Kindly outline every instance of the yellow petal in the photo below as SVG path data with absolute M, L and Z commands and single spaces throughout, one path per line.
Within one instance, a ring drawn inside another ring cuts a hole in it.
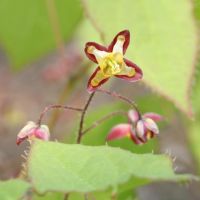
M 106 76 L 100 69 L 95 75 L 91 81 L 92 88 L 93 87 L 94 87 L 98 86 L 101 81 L 111 76 Z
M 116 74 L 119 75 L 124 75 L 130 77 L 134 76 L 136 73 L 135 69 L 127 66 L 124 66 L 120 72 Z

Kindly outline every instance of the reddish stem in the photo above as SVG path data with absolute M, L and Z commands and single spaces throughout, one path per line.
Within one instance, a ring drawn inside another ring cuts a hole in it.
M 123 96 L 115 92 L 108 91 L 104 89 L 98 89 L 95 91 L 100 92 L 101 92 L 109 95 L 115 98 L 117 98 L 126 102 L 130 105 L 138 112 L 139 116 L 140 119 L 141 117 L 141 115 L 139 110 L 135 102 L 126 97 Z
M 83 133 L 82 132 L 84 120 L 85 115 L 88 107 L 95 93 L 96 92 L 93 92 L 88 99 L 83 110 L 82 111 L 80 122 L 78 134 L 77 140 L 77 144 L 80 144 Z
M 127 112 L 121 111 L 116 111 L 111 113 L 110 113 L 107 115 L 103 117 L 95 122 L 89 127 L 82 132 L 82 136 L 83 135 L 90 131 L 94 128 L 95 128 L 102 123 L 111 118 L 117 115 L 123 115 L 127 116 Z
M 82 112 L 83 110 L 84 109 L 69 106 L 57 105 L 50 105 L 46 107 L 45 108 L 41 113 L 37 123 L 39 127 L 41 124 L 42 120 L 44 116 L 49 110 L 54 109 L 60 109 L 71 110 L 78 111 Z

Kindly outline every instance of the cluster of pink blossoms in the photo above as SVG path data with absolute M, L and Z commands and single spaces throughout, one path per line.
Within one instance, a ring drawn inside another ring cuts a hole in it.
M 128 123 L 120 124 L 119 124 L 112 128 L 112 129 L 108 135 L 107 138 L 108 141 L 116 139 L 120 139 L 124 137 L 128 137 L 136 144 L 143 144 L 147 142 L 150 139 L 159 134 L 159 130 L 155 122 L 157 122 L 161 120 L 162 118 L 161 116 L 155 113 L 145 113 L 144 115 L 140 116 L 140 115 L 137 111 L 133 110 L 129 110 L 128 115 L 129 121 Z
M 124 57 L 126 51 L 129 45 L 130 41 L 130 34 L 128 30 L 125 30 L 118 33 L 114 38 L 108 47 L 103 46 L 94 42 L 87 42 L 85 48 L 85 52 L 88 58 L 98 65 L 96 69 L 89 79 L 87 89 L 90 92 L 94 92 L 113 76 L 119 78 L 123 79 L 130 82 L 135 82 L 141 80 L 143 76 L 142 70 L 134 63 Z M 146 113 L 142 116 L 139 112 L 137 108 L 136 110 L 130 110 L 127 114 L 129 119 L 129 123 L 119 124 L 112 128 L 110 132 L 107 137 L 108 141 L 125 137 L 129 137 L 135 144 L 144 144 L 150 139 L 159 134 L 159 130 L 155 122 L 162 120 L 161 116 L 155 113 Z M 37 138 L 44 140 L 49 140 L 49 128 L 45 125 L 38 125 L 33 122 L 29 122 L 19 133 L 17 139 L 17 144 L 19 144 L 26 139 Z

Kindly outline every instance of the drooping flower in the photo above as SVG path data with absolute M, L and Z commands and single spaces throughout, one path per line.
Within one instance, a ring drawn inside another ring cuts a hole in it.
M 28 139 L 36 138 L 47 141 L 48 139 L 49 141 L 50 133 L 49 135 L 49 130 L 48 126 L 44 125 L 38 126 L 35 122 L 29 121 L 20 131 L 17 136 L 16 144 L 18 145 L 25 140 Z
M 104 83 L 111 77 L 114 76 L 128 81 L 133 82 L 137 81 L 141 79 L 143 75 L 142 71 L 136 64 L 125 58 L 124 59 L 124 55 L 126 51 L 130 41 L 130 34 L 128 30 L 125 30 L 120 32 L 116 35 L 111 43 L 108 47 L 105 47 L 94 42 L 90 42 L 86 43 L 85 50 L 85 52 L 88 58 L 94 62 L 98 64 L 98 66 L 90 78 L 88 82 L 88 86 L 87 88 L 89 92 L 93 92 L 94 91 Z
M 150 139 L 159 134 L 159 130 L 157 124 L 155 123 L 163 119 L 162 118 L 161 116 L 155 113 L 146 113 L 141 116 L 140 115 L 137 110 L 129 110 L 128 114 L 129 122 L 130 123 L 119 124 L 112 128 L 112 129 L 108 135 L 107 138 L 108 141 L 116 139 L 120 139 L 124 137 L 129 137 L 135 144 L 139 144 L 140 145 L 145 143 Z

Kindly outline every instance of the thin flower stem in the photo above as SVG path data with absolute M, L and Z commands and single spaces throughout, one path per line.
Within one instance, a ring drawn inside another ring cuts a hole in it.
M 39 127 L 41 124 L 42 120 L 44 116 L 49 110 L 54 109 L 58 109 L 71 110 L 78 111 L 82 112 L 83 110 L 84 109 L 69 106 L 59 105 L 50 105 L 46 107 L 45 108 L 41 113 L 37 123 Z
M 95 122 L 89 127 L 82 132 L 82 136 L 83 135 L 90 131 L 98 126 L 102 123 L 111 118 L 117 115 L 122 115 L 127 116 L 127 112 L 121 111 L 116 111 L 111 113 L 110 113 L 100 119 Z
M 82 132 L 84 120 L 85 115 L 88 107 L 91 101 L 94 96 L 95 92 L 91 93 L 86 103 L 84 108 L 83 108 L 80 121 L 78 135 L 77 139 L 77 143 L 80 144 L 83 133 Z
M 126 102 L 134 108 L 138 113 L 140 118 L 141 118 L 141 115 L 139 110 L 135 102 L 126 97 L 119 94 L 115 92 L 108 91 L 104 89 L 97 89 L 96 92 L 101 92 L 109 95 L 115 98 L 117 98 Z
M 87 0 L 81 0 L 83 7 L 83 9 L 85 13 L 85 15 L 91 23 L 94 28 L 99 33 L 100 37 L 100 38 L 105 45 L 105 35 L 101 28 L 99 26 L 96 22 L 94 18 L 93 17 L 93 16 L 90 12 L 88 8 Z

